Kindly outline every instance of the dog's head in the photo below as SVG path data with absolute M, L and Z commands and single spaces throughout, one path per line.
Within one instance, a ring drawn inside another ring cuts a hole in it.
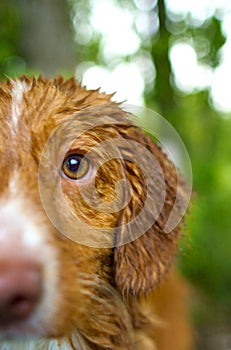
M 180 185 L 176 170 L 160 147 L 156 144 L 136 126 L 118 104 L 111 102 L 111 96 L 94 91 L 88 91 L 72 79 L 65 82 L 62 78 L 47 80 L 43 78 L 33 79 L 24 77 L 19 80 L 9 81 L 0 85 L 0 290 L 0 333 L 4 336 L 14 336 L 24 334 L 36 334 L 40 336 L 58 336 L 70 334 L 75 328 L 95 343 L 104 331 L 112 337 L 122 329 L 121 323 L 127 324 L 127 318 L 122 299 L 129 295 L 133 297 L 147 293 L 157 287 L 168 271 L 176 251 L 179 225 L 175 225 L 170 233 L 166 233 L 165 228 L 172 210 L 180 211 L 180 207 L 174 207 L 178 189 Z

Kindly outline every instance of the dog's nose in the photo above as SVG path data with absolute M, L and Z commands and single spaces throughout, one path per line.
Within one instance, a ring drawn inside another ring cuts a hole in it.
M 14 260 L 15 261 L 5 262 L 6 261 L 0 262 L 0 326 L 8 326 L 14 323 L 26 320 L 33 312 L 41 297 L 42 275 L 40 266 L 36 264 Z

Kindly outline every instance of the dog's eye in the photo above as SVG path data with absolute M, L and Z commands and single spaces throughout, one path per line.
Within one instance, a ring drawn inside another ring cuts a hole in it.
M 78 180 L 84 177 L 87 173 L 89 169 L 89 163 L 88 159 L 81 154 L 69 154 L 64 160 L 62 166 L 62 171 L 65 176 L 70 179 L 74 180 Z

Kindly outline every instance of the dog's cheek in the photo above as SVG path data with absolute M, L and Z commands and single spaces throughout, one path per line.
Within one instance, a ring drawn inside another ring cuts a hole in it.
M 111 275 L 111 249 L 101 249 L 88 247 L 66 239 L 59 238 L 56 243 L 59 250 L 60 259 L 61 263 L 59 273 L 60 287 L 61 298 L 59 302 L 59 307 L 56 314 L 54 323 L 53 336 L 70 336 L 71 333 L 76 330 L 84 331 L 85 329 L 89 329 L 89 315 L 92 315 L 92 310 L 94 310 L 98 291 L 98 286 L 102 281 L 107 283 Z M 93 317 L 97 317 L 96 313 Z
M 117 193 L 116 188 L 117 182 L 122 179 L 121 171 L 121 164 L 117 161 L 111 161 L 106 163 L 98 169 L 96 177 L 91 181 L 85 183 L 63 178 L 61 183 L 62 185 L 63 200 L 65 201 L 65 206 L 67 210 L 74 213 L 79 224 L 87 224 L 94 233 L 94 227 L 104 229 L 116 227 L 120 214 L 120 210 L 123 206 L 124 196 L 124 192 Z M 111 242 L 113 245 L 113 236 Z M 96 238 L 100 240 L 100 237 Z M 62 224 L 65 225 L 64 221 Z

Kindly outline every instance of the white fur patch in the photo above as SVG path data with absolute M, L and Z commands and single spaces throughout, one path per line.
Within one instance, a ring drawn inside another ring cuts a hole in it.
M 90 350 L 90 349 L 82 337 L 78 332 L 74 332 L 71 338 L 71 342 L 70 344 L 70 339 L 64 338 L 57 340 L 56 339 L 50 340 L 43 339 L 39 340 L 25 340 L 9 341 L 0 343 L 0 350 L 73 350 L 73 345 L 75 346 L 75 350 Z
M 58 278 L 58 251 L 49 241 L 50 234 L 49 229 L 43 219 L 42 215 L 37 214 L 36 210 L 27 199 L 22 197 L 15 199 L 13 197 L 2 199 L 0 203 L 0 260 L 8 259 L 12 257 L 12 261 L 17 262 L 17 259 L 25 259 L 37 263 L 41 266 L 43 273 L 43 294 L 41 300 L 31 317 L 25 321 L 10 327 L 5 331 L 0 330 L 0 339 L 7 335 L 8 336 L 35 335 L 44 336 L 49 330 L 55 317 L 61 296 L 58 287 L 59 283 Z
M 12 98 L 11 107 L 11 120 L 12 124 L 11 126 L 14 133 L 17 131 L 18 122 L 21 115 L 22 106 L 22 102 L 24 93 L 28 91 L 30 89 L 30 85 L 27 82 L 18 80 L 12 81 L 14 80 L 11 81 L 12 85 L 12 89 L 11 94 Z
M 21 190 L 19 182 L 19 177 L 18 172 L 14 169 L 11 176 L 8 187 L 9 189 L 10 196 L 13 198 L 17 198 L 19 193 L 21 192 Z

